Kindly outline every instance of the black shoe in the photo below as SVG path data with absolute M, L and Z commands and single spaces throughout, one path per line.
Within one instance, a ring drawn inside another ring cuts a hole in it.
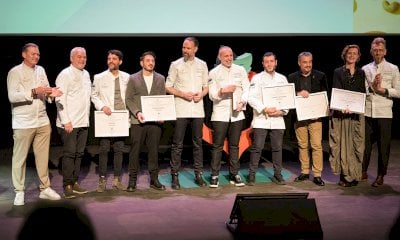
M 297 182 L 301 182 L 307 180 L 309 180 L 309 174 L 305 174 L 301 173 L 298 177 L 296 177 L 294 181 Z
M 129 185 L 126 190 L 128 192 L 135 192 L 136 190 L 136 185 Z
M 278 176 L 274 175 L 271 180 L 273 180 L 271 181 L 279 185 L 286 185 L 286 183 L 282 176 L 280 175 Z
M 249 174 L 248 178 L 247 185 L 252 186 L 256 185 L 255 184 L 255 174 Z
M 325 184 L 323 180 L 322 181 L 321 177 L 314 177 L 313 181 L 316 185 L 321 186 L 325 186 Z
M 230 178 L 230 184 L 234 184 L 236 187 L 240 187 L 245 186 L 245 184 L 242 180 L 240 175 L 238 174 L 234 175 L 231 175 Z
M 175 173 L 171 174 L 172 179 L 171 184 L 171 188 L 177 190 L 181 189 L 180 188 L 179 178 L 178 175 L 179 177 L 178 173 Z
M 155 179 L 150 181 L 150 187 L 157 190 L 166 190 L 165 186 L 159 182 L 158 178 Z
M 210 183 L 209 187 L 212 188 L 218 188 L 219 185 L 218 176 L 211 176 Z
M 196 173 L 195 176 L 195 180 L 194 180 L 196 184 L 200 186 L 201 187 L 206 186 L 206 185 L 205 181 L 204 181 L 201 173 Z
M 358 181 L 354 180 L 351 182 L 350 181 L 350 185 L 353 186 L 357 186 L 358 185 Z

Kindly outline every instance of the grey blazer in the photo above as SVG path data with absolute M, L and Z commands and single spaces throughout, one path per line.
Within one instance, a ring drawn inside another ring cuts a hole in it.
M 153 72 L 153 81 L 151 89 L 149 93 L 145 82 L 143 76 L 143 72 L 142 70 L 138 72 L 131 75 L 128 82 L 126 92 L 126 104 L 127 108 L 130 112 L 131 120 L 131 124 L 140 124 L 136 116 L 138 112 L 142 112 L 141 105 L 141 96 L 158 95 L 166 95 L 165 84 L 165 77 L 157 72 Z

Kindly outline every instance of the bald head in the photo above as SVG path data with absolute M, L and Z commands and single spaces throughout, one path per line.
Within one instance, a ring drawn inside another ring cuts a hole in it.
M 227 46 L 222 46 L 221 48 L 220 46 L 218 57 L 221 62 L 222 65 L 228 68 L 230 68 L 233 62 L 233 52 L 231 48 Z

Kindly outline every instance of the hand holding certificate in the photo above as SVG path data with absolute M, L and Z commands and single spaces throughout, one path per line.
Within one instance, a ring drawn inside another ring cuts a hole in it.
M 102 111 L 95 111 L 95 120 L 94 118 L 95 126 L 95 137 L 118 137 L 129 136 L 129 129 L 130 125 L 129 120 L 129 112 L 126 110 L 119 110 L 117 111 L 112 111 L 111 115 L 107 115 Z
M 295 107 L 295 91 L 294 84 L 292 83 L 290 84 L 282 85 L 270 87 L 263 87 L 262 90 L 263 103 L 268 107 L 275 107 L 275 108 L 280 110 L 285 109 L 294 109 Z
M 329 116 L 329 107 L 327 94 L 326 90 L 322 92 L 312 93 L 307 97 L 300 96 L 296 96 L 296 106 L 297 120 L 299 121 Z
M 173 95 L 153 95 L 151 96 L 141 96 L 142 113 L 146 122 L 161 121 L 176 120 L 176 115 L 175 104 Z
M 341 110 L 348 110 L 355 113 L 364 114 L 365 112 L 365 104 L 366 94 L 364 93 L 346 90 L 336 88 L 332 88 L 332 93 L 330 109 Z

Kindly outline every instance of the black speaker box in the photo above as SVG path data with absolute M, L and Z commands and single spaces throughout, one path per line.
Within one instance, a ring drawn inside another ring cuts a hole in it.
M 319 239 L 323 239 L 323 232 L 320 223 L 314 199 L 286 197 L 279 198 L 275 197 L 271 198 L 266 197 L 262 198 L 259 196 L 256 198 L 243 198 L 237 203 L 236 210 L 237 225 L 235 231 L 236 239 L 307 239 L 311 240 Z

